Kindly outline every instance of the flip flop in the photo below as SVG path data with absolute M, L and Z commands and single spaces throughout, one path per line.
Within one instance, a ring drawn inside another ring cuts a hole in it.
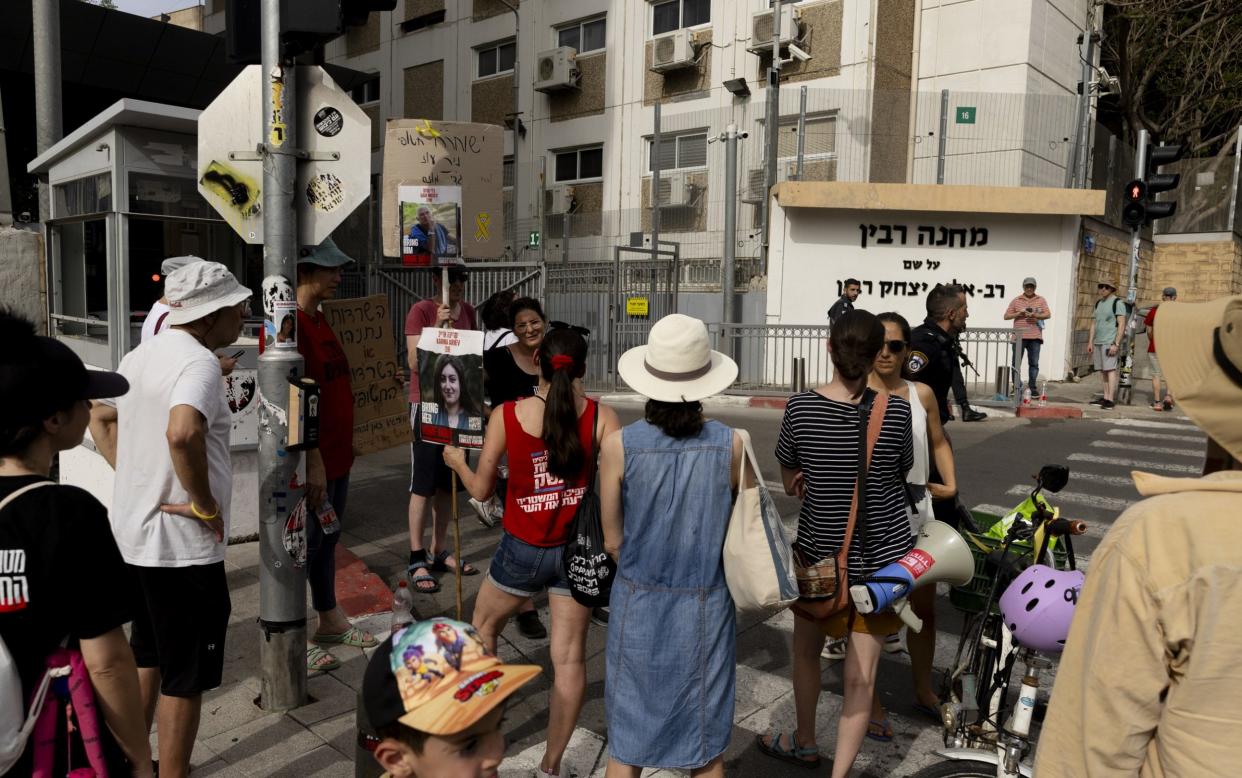
M 821 760 L 818 747 L 797 747 L 793 732 L 788 733 L 788 739 L 792 748 L 786 749 L 780 745 L 782 734 L 778 732 L 772 732 L 770 743 L 765 743 L 762 735 L 756 735 L 756 744 L 761 753 L 773 758 L 808 769 L 814 769 L 820 766 Z M 803 758 L 812 756 L 815 758 Z
M 882 720 L 869 720 L 866 737 L 877 742 L 889 742 L 893 739 L 894 733 L 890 720 L 886 717 Z
M 938 723 L 943 723 L 943 719 L 940 711 L 932 707 L 916 701 L 912 706 L 913 710 L 921 715 L 933 720 Z
M 352 626 L 344 632 L 339 634 L 317 633 L 312 637 L 312 642 L 320 644 L 336 644 L 358 648 L 371 648 L 377 646 L 379 642 L 373 635 L 358 628 Z
M 454 567 L 447 565 L 446 560 L 451 555 L 447 549 L 436 554 L 432 560 L 428 569 L 434 572 L 446 573 L 455 571 Z M 473 576 L 478 574 L 479 570 L 467 562 L 462 566 L 461 571 L 463 576 Z
M 325 672 L 338 669 L 342 666 L 340 660 L 322 648 L 316 645 L 308 646 L 307 655 L 307 668 L 308 672 Z
M 420 562 L 409 566 L 406 571 L 409 582 L 414 591 L 423 594 L 434 594 L 441 591 L 441 586 L 435 577 L 427 573 L 420 575 L 413 575 L 414 571 L 420 569 L 432 569 L 430 563 L 424 562 Z M 421 584 L 431 582 L 432 586 L 419 586 Z

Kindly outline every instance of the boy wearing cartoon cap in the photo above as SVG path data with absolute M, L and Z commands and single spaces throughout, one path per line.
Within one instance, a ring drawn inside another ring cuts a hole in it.
M 487 651 L 473 626 L 450 619 L 430 619 L 403 627 L 377 648 L 366 669 L 363 684 L 363 710 L 379 738 L 373 753 L 390 778 L 435 778 L 439 776 L 463 776 L 495 778 L 506 746 L 500 726 L 506 700 L 518 689 L 541 672 L 536 665 L 506 665 Z

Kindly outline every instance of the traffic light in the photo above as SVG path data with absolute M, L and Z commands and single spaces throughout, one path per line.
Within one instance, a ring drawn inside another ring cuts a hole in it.
M 1180 173 L 1158 173 L 1159 167 L 1178 161 L 1183 157 L 1184 147 L 1177 145 L 1148 146 L 1142 168 L 1142 178 L 1133 180 L 1126 184 L 1123 201 L 1122 221 L 1128 226 L 1139 227 L 1159 219 L 1173 216 L 1176 212 L 1177 201 L 1155 201 L 1154 196 L 1159 193 L 1175 189 L 1180 181 Z
M 380 11 L 392 11 L 396 6 L 396 0 L 295 0 L 281 0 L 281 35 L 283 54 L 290 57 L 312 50 L 317 46 L 342 34 L 350 27 L 365 25 L 370 13 Z M 261 26 L 260 12 L 261 0 L 226 0 L 226 48 L 228 61 L 246 64 L 257 64 L 261 62 L 260 30 Z

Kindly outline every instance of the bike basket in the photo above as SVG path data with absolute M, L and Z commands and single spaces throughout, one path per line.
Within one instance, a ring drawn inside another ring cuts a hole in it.
M 971 511 L 980 533 L 975 533 L 964 530 L 960 532 L 971 552 L 974 565 L 974 574 L 967 584 L 950 588 L 950 602 L 956 609 L 967 613 L 979 613 L 983 610 L 993 579 L 986 566 L 986 559 L 989 554 L 1003 545 L 1003 541 L 984 535 L 1001 517 L 995 515 Z M 1009 546 L 1009 554 L 1015 558 L 1033 559 L 1036 550 L 1030 542 L 1016 541 Z M 1068 557 L 1063 544 L 1059 544 L 1051 553 L 1054 568 L 1061 570 L 1068 569 Z M 998 587 L 992 606 L 992 613 L 999 613 L 998 602 L 1004 587 Z

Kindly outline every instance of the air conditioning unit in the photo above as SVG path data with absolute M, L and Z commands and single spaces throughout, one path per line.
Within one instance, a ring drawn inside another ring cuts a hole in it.
M 681 29 L 668 34 L 654 38 L 652 44 L 653 55 L 650 70 L 656 72 L 665 72 L 695 66 L 696 62 L 694 46 L 691 40 L 689 30 Z
M 548 201 L 547 214 L 552 215 L 562 215 L 572 211 L 575 195 L 574 187 L 570 185 L 557 185 L 547 188 Z
M 537 56 L 536 77 L 533 87 L 536 91 L 551 92 L 574 88 L 578 86 L 580 73 L 576 64 L 576 48 L 565 46 L 542 52 Z
M 650 199 L 653 204 L 657 203 L 661 208 L 682 207 L 690 205 L 693 197 L 693 187 L 687 174 L 680 172 L 671 172 L 660 176 L 660 191 L 658 195 L 655 191 L 655 177 L 651 178 L 649 185 Z
M 765 201 L 767 191 L 765 187 L 766 168 L 755 168 L 747 171 L 747 176 L 741 199 L 742 203 L 761 204 Z
M 747 50 L 757 54 L 770 53 L 772 48 L 774 14 L 772 10 L 756 12 L 752 14 L 751 38 Z M 796 40 L 799 36 L 798 24 L 801 17 L 800 10 L 792 7 L 781 5 L 780 43 L 782 47 Z

